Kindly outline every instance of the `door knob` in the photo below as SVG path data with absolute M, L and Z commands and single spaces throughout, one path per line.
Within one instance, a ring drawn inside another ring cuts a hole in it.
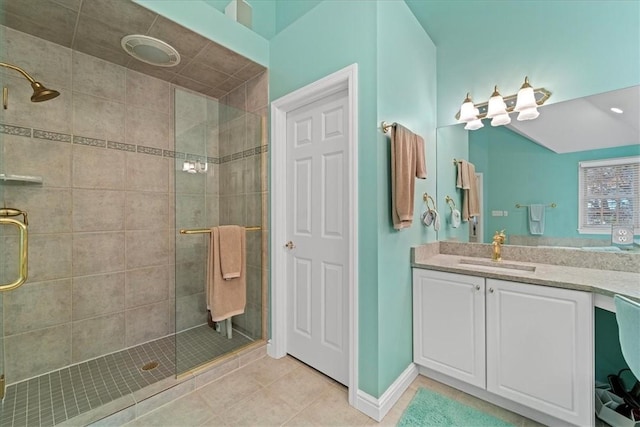
M 284 246 L 290 250 L 296 247 L 294 243 L 292 241 L 288 241 Z

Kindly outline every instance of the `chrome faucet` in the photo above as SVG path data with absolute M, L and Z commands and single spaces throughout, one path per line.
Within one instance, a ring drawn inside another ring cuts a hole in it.
M 503 228 L 500 232 L 496 231 L 493 237 L 492 250 L 492 261 L 497 262 L 502 261 L 501 253 L 501 249 L 506 239 L 505 231 Z

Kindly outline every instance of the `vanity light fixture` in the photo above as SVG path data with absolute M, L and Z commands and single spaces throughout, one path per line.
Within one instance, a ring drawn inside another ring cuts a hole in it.
M 548 100 L 552 93 L 544 88 L 533 89 L 529 83 L 527 76 L 525 80 L 517 94 L 502 97 L 499 92 L 496 85 L 489 101 L 481 104 L 473 104 L 469 95 L 466 97 L 460 110 L 456 115 L 456 119 L 462 123 L 466 123 L 465 130 L 475 130 L 483 127 L 482 119 L 490 117 L 492 126 L 499 126 L 509 124 L 511 120 L 508 114 L 515 111 L 519 113 L 517 118 L 519 121 L 526 120 L 531 120 L 537 118 L 539 114 L 537 107 L 542 105 Z
M 491 123 L 492 127 L 509 124 L 511 121 L 507 111 L 507 106 L 503 98 L 498 91 L 497 86 L 495 86 L 492 94 L 488 104 L 488 109 L 486 117 L 492 119 Z
M 467 130 L 475 130 L 483 127 L 484 126 L 482 122 L 478 117 L 479 111 L 475 106 L 472 101 L 469 93 L 467 95 L 463 103 L 460 111 L 460 115 L 459 122 L 466 123 L 465 128 Z
M 476 119 L 467 123 L 464 128 L 466 130 L 476 130 L 481 128 L 485 126 L 484 125 L 480 119 Z
M 537 109 L 537 105 L 533 89 L 530 85 L 527 76 L 517 95 L 516 105 L 514 111 L 519 113 L 517 120 L 519 121 L 536 119 L 539 115 Z

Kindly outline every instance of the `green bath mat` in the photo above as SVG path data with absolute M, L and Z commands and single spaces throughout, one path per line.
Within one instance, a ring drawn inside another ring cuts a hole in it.
M 483 412 L 460 403 L 439 394 L 423 388 L 419 389 L 399 421 L 398 426 L 407 427 L 510 427 L 514 427 L 513 425 Z

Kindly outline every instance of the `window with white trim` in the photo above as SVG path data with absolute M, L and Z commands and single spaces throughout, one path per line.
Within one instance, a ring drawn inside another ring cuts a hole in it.
M 593 161 L 579 162 L 579 232 L 586 234 L 610 234 L 612 225 L 629 225 L 634 227 L 636 235 L 640 233 L 640 156 Z

